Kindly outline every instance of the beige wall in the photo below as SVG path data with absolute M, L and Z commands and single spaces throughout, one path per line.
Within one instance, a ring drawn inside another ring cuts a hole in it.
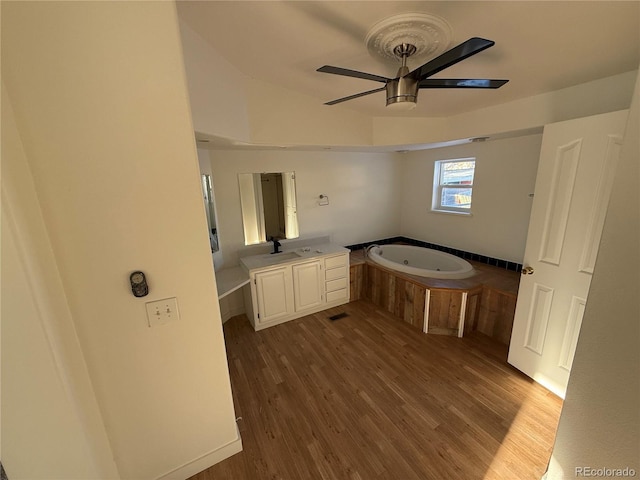
M 562 89 L 446 118 L 409 118 L 377 117 L 373 118 L 373 137 L 376 145 L 393 145 L 429 143 L 526 130 L 543 126 L 554 122 L 625 109 L 629 107 L 637 70 Z
M 118 478 L 117 470 L 81 348 L 51 247 L 32 178 L 9 100 L 3 87 L 2 92 L 2 204 L 1 299 L 2 334 L 1 353 L 2 379 L 0 415 L 2 419 L 0 436 L 3 440 L 2 461 L 11 479 L 85 479 Z
M 2 2 L 2 69 L 50 243 L 118 470 L 123 478 L 184 478 L 237 451 L 240 447 L 236 426 L 199 181 L 198 168 L 174 4 L 165 2 Z M 144 301 L 169 297 L 178 298 L 181 318 L 169 324 L 148 328 Z M 132 296 L 128 282 L 129 273 L 137 268 L 147 272 L 151 293 L 144 300 Z M 33 462 L 47 462 L 35 449 L 30 455 Z M 18 365 L 15 374 L 29 374 Z M 4 464 L 11 473 L 12 462 Z
M 338 108 L 325 105 L 319 99 L 294 92 L 280 87 L 256 80 L 252 80 L 249 85 L 248 98 L 252 143 L 276 145 L 357 145 L 373 145 L 371 118 L 346 108 Z
M 532 200 L 529 196 L 534 190 L 541 140 L 541 135 L 526 136 L 406 153 L 403 161 L 401 221 L 401 234 L 408 237 L 519 263 L 523 258 Z M 434 166 L 436 160 L 476 157 L 476 163 L 472 208 L 472 216 L 464 216 L 431 212 Z
M 184 67 L 187 73 L 188 89 L 191 100 L 191 108 L 194 130 L 198 132 L 221 136 L 245 142 L 250 140 L 249 117 L 247 101 L 247 90 L 250 79 L 240 72 L 221 56 L 183 22 L 179 22 L 184 61 Z
M 583 321 L 547 478 L 551 479 L 576 478 L 576 467 L 634 469 L 636 477 L 640 472 L 640 457 L 638 441 L 640 437 L 640 349 L 638 343 L 640 336 L 640 278 L 637 267 L 640 263 L 640 196 L 638 192 L 638 180 L 640 176 L 640 79 L 638 79 L 631 108 L 618 167 Z

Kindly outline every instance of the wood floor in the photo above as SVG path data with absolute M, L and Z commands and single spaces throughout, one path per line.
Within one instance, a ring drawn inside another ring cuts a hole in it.
M 540 479 L 545 471 L 553 443 L 562 401 L 505 363 L 506 348 L 484 337 L 462 338 L 424 334 L 365 301 L 358 301 L 255 333 L 244 315 L 230 319 L 224 327 L 236 412 L 244 451 L 191 478 L 195 480 L 232 479 L 346 479 L 359 480 Z M 344 312 L 349 316 L 331 322 L 328 317 Z

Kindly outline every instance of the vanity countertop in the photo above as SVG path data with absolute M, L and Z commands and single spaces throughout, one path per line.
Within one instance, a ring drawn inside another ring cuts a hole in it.
M 221 299 L 233 292 L 242 287 L 250 281 L 248 274 L 242 267 L 238 266 L 236 267 L 222 269 L 215 272 L 217 286 L 218 298 Z
M 350 250 L 344 247 L 329 243 L 324 244 L 305 246 L 293 249 L 284 250 L 280 253 L 276 254 L 266 253 L 268 254 L 246 256 L 241 258 L 241 263 L 247 271 L 279 265 L 299 262 L 301 260 L 311 259 L 335 254 L 345 253 L 349 253 Z

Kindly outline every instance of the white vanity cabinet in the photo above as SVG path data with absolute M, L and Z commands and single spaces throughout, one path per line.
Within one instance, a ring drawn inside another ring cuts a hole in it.
M 245 297 L 247 314 L 256 331 L 332 307 L 347 303 L 349 299 L 349 285 L 348 250 L 341 247 L 331 246 L 324 247 L 298 253 L 275 265 L 273 263 L 285 257 L 273 257 L 259 256 L 243 258 L 242 262 L 250 276 L 250 286 Z
M 320 260 L 302 263 L 292 265 L 294 302 L 294 311 L 299 312 L 309 309 L 316 308 L 324 303 L 324 286 L 323 284 L 324 278 L 322 274 L 322 264 Z
M 266 324 L 277 321 L 284 318 L 288 318 L 294 311 L 294 307 L 292 283 L 292 272 L 291 267 L 285 266 L 264 271 L 256 272 L 254 279 L 254 284 L 259 315 L 257 323 Z
M 325 267 L 325 293 L 327 303 L 344 302 L 349 302 L 349 259 L 348 254 L 344 253 L 339 255 L 331 256 L 324 259 Z

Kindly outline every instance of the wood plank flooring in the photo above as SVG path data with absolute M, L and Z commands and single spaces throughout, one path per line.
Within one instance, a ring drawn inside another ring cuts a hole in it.
M 235 405 L 244 451 L 192 477 L 193 480 L 234 479 L 344 479 L 357 480 L 540 479 L 547 467 L 561 408 L 561 400 L 505 363 L 506 348 L 481 335 L 471 338 L 425 335 L 367 301 L 357 301 L 255 333 L 244 315 L 230 319 L 224 327 Z M 327 317 L 343 312 L 349 315 L 334 322 Z

